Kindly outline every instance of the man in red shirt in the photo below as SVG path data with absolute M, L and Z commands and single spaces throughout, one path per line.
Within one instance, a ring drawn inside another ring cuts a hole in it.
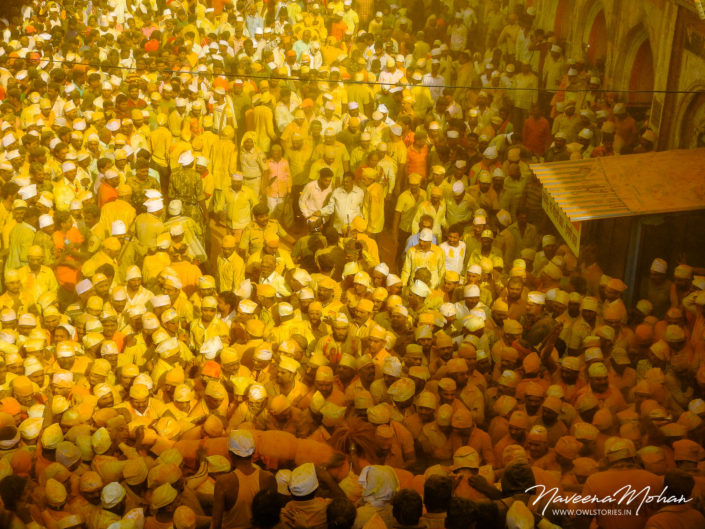
M 543 156 L 551 142 L 550 126 L 548 120 L 542 116 L 541 107 L 537 104 L 533 104 L 531 111 L 531 115 L 525 120 L 523 127 L 522 134 L 523 141 L 527 148 L 533 153 L 538 156 Z

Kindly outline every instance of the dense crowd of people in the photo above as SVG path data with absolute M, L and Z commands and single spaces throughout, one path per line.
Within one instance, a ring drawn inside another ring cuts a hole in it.
M 627 307 L 623 279 L 605 275 L 589 243 L 576 256 L 555 232 L 541 208 L 542 189 L 529 164 L 653 151 L 658 138 L 603 86 L 599 65 L 565 53 L 565 43 L 535 25 L 536 7 L 517 0 L 423 0 L 394 4 L 381 0 L 233 2 L 229 0 L 28 0 L 0 18 L 0 216 L 2 272 L 0 323 L 0 527 L 14 529 L 480 529 L 578 528 L 639 529 L 705 528 L 705 270 L 697 265 L 653 260 L 646 289 Z M 626 514 L 611 496 L 626 485 L 686 501 L 649 500 Z M 560 498 L 580 492 L 585 497 L 562 502 L 541 494 L 542 487 Z

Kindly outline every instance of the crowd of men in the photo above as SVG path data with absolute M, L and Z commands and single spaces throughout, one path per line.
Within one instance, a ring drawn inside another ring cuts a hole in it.
M 14 529 L 392 529 L 557 528 L 646 529 L 705 528 L 705 270 L 691 264 L 653 260 L 646 289 L 627 307 L 623 279 L 606 276 L 589 245 L 578 259 L 554 232 L 541 209 L 541 187 L 529 164 L 651 151 L 657 141 L 603 85 L 598 67 L 565 52 L 563 43 L 535 25 L 536 7 L 514 0 L 423 0 L 393 4 L 383 0 L 274 1 L 188 0 L 29 0 L 0 19 L 0 256 L 3 265 L 0 315 L 0 527 Z M 612 495 L 627 485 L 652 497 L 626 512 Z

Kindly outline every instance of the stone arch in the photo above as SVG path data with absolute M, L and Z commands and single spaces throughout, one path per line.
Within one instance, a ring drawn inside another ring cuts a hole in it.
M 625 99 L 629 105 L 643 107 L 649 106 L 653 95 L 645 91 L 653 90 L 655 75 L 654 58 L 649 35 L 645 27 L 639 24 L 627 34 L 620 49 L 624 50 L 621 63 L 618 67 L 616 79 L 618 81 L 616 89 L 641 90 L 627 93 Z
M 553 30 L 558 40 L 567 40 L 571 34 L 572 14 L 572 2 L 569 0 L 557 0 L 554 19 Z
M 675 148 L 694 148 L 705 147 L 705 80 L 696 83 L 689 87 L 688 90 L 694 92 L 682 98 L 676 112 L 673 143 L 668 147 Z
M 608 34 L 607 21 L 604 7 L 601 0 L 596 0 L 590 3 L 585 12 L 587 16 L 583 17 L 586 22 L 583 29 L 582 42 L 583 46 L 586 51 L 586 56 L 585 58 L 590 65 L 595 65 L 606 62 Z

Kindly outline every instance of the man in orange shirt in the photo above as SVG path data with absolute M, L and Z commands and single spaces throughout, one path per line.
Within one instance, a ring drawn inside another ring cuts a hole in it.
M 244 529 L 249 527 L 251 518 L 251 504 L 257 492 L 264 489 L 276 490 L 276 482 L 272 474 L 252 464 L 252 457 L 255 451 L 255 441 L 251 432 L 246 430 L 232 430 L 228 439 L 228 454 L 234 470 L 217 478 L 215 483 L 212 522 L 212 529 Z
M 628 114 L 624 103 L 617 103 L 614 107 L 615 129 L 616 127 L 614 146 L 613 146 L 615 153 L 620 154 L 620 153 L 629 154 L 636 143 L 638 138 L 638 129 L 635 119 Z
M 427 142 L 427 134 L 421 130 L 415 133 L 413 144 L 408 147 L 407 152 L 407 174 L 415 173 L 422 177 L 422 187 L 428 174 L 428 158 L 429 150 Z
M 110 169 L 105 172 L 103 180 L 100 185 L 98 191 L 98 205 L 100 207 L 112 201 L 117 200 L 118 196 L 117 188 L 119 184 L 119 174 L 115 169 Z
M 628 486 L 638 494 L 647 487 L 651 487 L 646 494 L 650 496 L 659 494 L 663 487 L 663 480 L 655 474 L 637 467 L 635 459 L 636 453 L 634 445 L 631 440 L 620 438 L 609 439 L 605 444 L 605 457 L 609 465 L 609 469 L 589 476 L 583 488 L 582 495 L 598 498 L 613 496 L 616 500 L 612 503 L 581 503 L 580 508 L 587 512 L 596 509 L 618 512 L 623 509 L 632 510 L 632 516 L 624 516 L 620 514 L 598 515 L 596 519 L 597 525 L 602 529 L 644 529 L 649 516 L 658 504 L 652 502 L 644 504 L 637 514 L 636 510 L 640 501 L 640 497 L 629 505 L 625 505 L 626 500 L 620 504 L 617 503 Z
M 666 504 L 647 520 L 645 529 L 705 529 L 705 517 L 695 507 L 691 498 L 692 491 L 694 487 L 694 479 L 689 473 L 679 469 L 671 469 L 664 476 L 664 488 L 667 488 L 669 497 L 684 498 L 688 499 L 688 503 L 674 503 Z
M 524 144 L 531 152 L 538 156 L 543 156 L 551 143 L 551 134 L 549 122 L 542 115 L 540 104 L 533 105 L 531 115 L 525 120 L 522 131 L 522 136 Z

